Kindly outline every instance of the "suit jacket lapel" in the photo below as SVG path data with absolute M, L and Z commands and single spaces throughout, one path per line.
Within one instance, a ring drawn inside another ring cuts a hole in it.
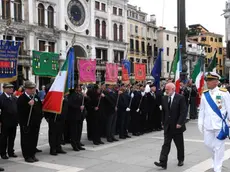
M 177 100 L 177 95 L 175 93 L 172 104 L 171 105 L 171 110 L 172 108 L 176 102 Z

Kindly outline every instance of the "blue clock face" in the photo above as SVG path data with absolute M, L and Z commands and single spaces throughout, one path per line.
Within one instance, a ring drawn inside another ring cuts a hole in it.
M 68 5 L 68 9 L 67 7 L 68 13 L 68 17 L 72 24 L 74 24 L 76 26 L 80 26 L 84 23 L 85 19 L 85 10 L 82 4 L 79 0 L 71 0 Z

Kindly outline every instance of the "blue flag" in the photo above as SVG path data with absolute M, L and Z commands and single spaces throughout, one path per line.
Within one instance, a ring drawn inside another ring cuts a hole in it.
M 75 62 L 74 58 L 75 60 L 74 53 L 74 49 L 72 48 L 71 47 L 68 53 L 68 58 L 67 56 L 68 60 L 68 82 L 67 81 L 68 85 L 68 89 L 74 89 L 74 67 L 75 63 L 74 60 Z
M 154 77 L 155 81 L 156 89 L 159 90 L 160 86 L 161 69 L 162 67 L 162 54 L 160 54 L 164 51 L 163 50 L 161 47 L 159 50 L 158 56 L 155 63 L 153 68 L 151 72 L 151 75 Z

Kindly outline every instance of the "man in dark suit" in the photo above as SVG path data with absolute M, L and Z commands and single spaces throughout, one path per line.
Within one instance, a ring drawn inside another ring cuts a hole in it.
M 6 150 L 9 156 L 9 157 L 13 157 L 16 158 L 17 156 L 14 152 L 14 143 L 16 135 L 16 131 L 18 123 L 17 106 L 17 99 L 13 94 L 13 85 L 8 83 L 5 83 L 3 86 L 4 90 L 3 94 L 0 97 L 0 105 L 1 113 L 0 117 L 1 129 L 0 148 L 0 151 L 2 159 L 8 159 L 6 152 Z
M 25 160 L 25 161 L 30 163 L 37 162 L 38 160 L 35 156 L 37 143 L 38 141 L 39 132 L 42 116 L 43 118 L 42 109 L 42 103 L 40 99 L 35 93 L 36 89 L 35 90 L 36 85 L 30 81 L 26 81 L 25 84 L 25 92 L 18 98 L 17 103 L 17 107 L 18 111 L 20 128 L 21 136 L 21 143 L 22 153 Z
M 154 162 L 155 165 L 164 169 L 167 169 L 168 153 L 169 155 L 172 140 L 173 140 L 176 146 L 177 150 L 178 166 L 183 166 L 184 164 L 184 142 L 183 133 L 186 129 L 185 125 L 186 117 L 186 105 L 184 96 L 179 94 L 175 93 L 175 85 L 172 83 L 168 83 L 165 88 L 165 89 L 167 96 L 164 96 L 162 100 L 163 118 L 162 122 L 164 129 L 164 144 L 163 144 L 160 156 L 160 162 Z

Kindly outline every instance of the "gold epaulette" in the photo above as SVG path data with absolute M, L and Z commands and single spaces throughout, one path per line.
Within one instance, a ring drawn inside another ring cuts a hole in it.
M 208 90 L 210 89 L 207 89 L 202 92 L 204 93 L 210 91 Z
M 225 88 L 219 88 L 220 91 L 226 92 L 229 91 Z

